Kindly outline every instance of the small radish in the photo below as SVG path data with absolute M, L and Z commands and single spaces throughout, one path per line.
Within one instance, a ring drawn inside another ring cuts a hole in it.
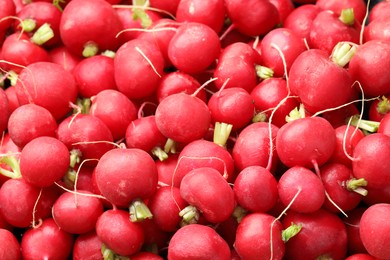
M 1 243 L 0 250 L 0 257 L 3 259 L 13 259 L 17 260 L 21 259 L 21 255 L 20 246 L 19 242 L 15 236 L 12 232 L 6 229 L 0 229 L 0 239 Z
M 352 254 L 348 256 L 348 257 L 344 259 L 346 260 L 376 260 L 376 258 L 368 254 L 365 254 L 362 253 L 358 254 Z
M 245 209 L 251 212 L 261 212 L 265 213 L 271 209 L 276 205 L 278 198 L 278 184 L 276 179 L 268 170 L 263 167 L 259 166 L 249 166 L 241 171 L 237 176 L 234 182 L 233 190 L 238 204 Z
M 380 122 L 377 132 L 380 133 L 384 134 L 388 136 L 390 136 L 390 115 L 385 115 Z
M 141 226 L 141 227 L 143 231 L 145 239 L 142 247 L 146 249 L 151 247 L 153 252 L 158 253 L 165 251 L 163 254 L 165 254 L 170 237 L 171 239 L 172 233 L 170 232 L 166 232 L 161 230 L 153 218 L 151 219 L 145 219 L 144 221 L 136 223 Z
M 365 42 L 376 39 L 376 40 L 380 40 L 388 42 L 390 42 L 390 37 L 388 36 L 389 30 L 390 20 L 388 17 L 384 16 L 383 18 L 377 19 L 374 20 L 369 22 L 368 24 L 364 29 L 364 33 L 363 37 L 364 41 Z
M 25 231 L 22 238 L 21 242 L 21 246 L 22 258 L 31 260 L 39 258 L 54 259 L 66 259 L 70 256 L 73 247 L 74 239 L 73 235 L 69 234 L 58 227 L 52 218 L 49 218 L 44 220 L 40 226 L 35 228 L 31 228 Z
M 183 93 L 172 94 L 161 101 L 158 106 L 155 114 L 157 127 L 166 137 L 178 142 L 188 143 L 197 139 L 203 138 L 206 134 L 209 128 L 211 121 L 211 114 L 206 104 L 201 100 L 195 96 L 196 92 L 194 94 L 190 95 Z M 177 110 L 178 106 L 182 109 Z
M 283 228 L 281 222 L 271 215 L 264 213 L 252 213 L 245 216 L 238 225 L 234 247 L 241 259 L 284 259 L 283 257 L 285 253 L 285 244 L 282 238 L 282 230 Z
M 119 91 L 125 94 L 129 99 L 140 99 L 151 95 L 155 92 L 163 74 L 164 63 L 164 59 L 160 51 L 153 41 L 151 41 L 140 39 L 134 39 L 120 46 L 116 53 L 114 60 L 114 74 L 116 85 Z
M 0 90 L 0 129 L 0 133 L 3 133 L 7 128 L 8 123 L 11 112 L 10 111 L 8 98 L 5 92 L 1 87 Z
M 305 4 L 296 7 L 286 18 L 283 24 L 283 27 L 287 28 L 293 31 L 301 37 L 307 40 L 309 38 L 311 26 L 314 19 L 321 10 L 317 5 L 311 4 Z
M 122 25 L 118 16 L 115 11 L 109 3 L 103 0 L 94 1 L 96 0 L 78 0 L 69 2 L 63 10 L 60 23 L 60 33 L 63 44 L 72 52 L 80 56 L 87 57 L 93 56 L 99 52 L 102 52 L 106 50 L 116 51 L 119 44 L 116 34 L 122 29 Z M 106 37 L 101 37 L 102 34 Z M 101 19 L 103 17 L 106 19 Z
M 369 254 L 377 258 L 384 259 L 390 258 L 389 236 L 389 232 L 390 226 L 388 221 L 384 221 L 390 216 L 390 204 L 382 203 L 378 203 L 367 208 L 363 214 L 360 221 L 360 234 L 363 244 L 367 250 Z
M 65 46 L 61 45 L 58 46 L 47 51 L 49 52 L 50 59 L 52 62 L 62 66 L 66 71 L 72 72 L 73 70 L 76 66 L 82 59 L 81 57 L 70 52 Z
M 229 260 L 231 255 L 229 247 L 225 240 L 223 240 L 219 234 L 211 227 L 199 224 L 191 224 L 181 228 L 173 234 L 168 246 L 168 259 L 174 260 L 185 259 L 210 259 L 210 258 L 218 260 Z
M 131 259 L 134 260 L 146 260 L 144 259 L 151 260 L 161 260 L 165 259 L 163 257 L 158 255 L 155 253 L 144 251 L 146 252 L 139 252 L 131 256 Z
M 359 24 L 363 24 L 363 20 L 366 14 L 366 1 L 360 0 L 349 0 L 345 1 L 329 0 L 317 0 L 315 4 L 317 6 L 323 10 L 329 10 L 333 12 L 337 15 L 340 15 L 344 9 L 348 8 L 352 8 L 357 21 Z
M 228 219 L 234 211 L 235 203 L 234 193 L 229 184 L 217 170 L 209 167 L 201 167 L 203 168 L 198 168 L 191 171 L 186 175 L 185 175 L 180 184 L 180 193 L 182 198 L 190 205 L 181 211 L 179 215 L 183 216 L 184 223 L 196 223 L 198 217 L 194 211 L 199 210 L 203 217 L 208 221 L 212 223 L 220 223 Z M 202 188 L 199 190 L 200 184 Z
M 179 155 L 177 154 L 170 154 L 167 159 L 163 160 L 164 161 L 159 160 L 155 160 L 157 161 L 155 162 L 158 174 L 158 183 L 159 187 L 164 186 L 172 186 L 172 176 L 174 176 L 175 171 L 178 160 Z
M 174 35 L 169 43 L 168 50 L 168 56 L 173 65 L 179 70 L 190 74 L 199 73 L 211 66 L 218 57 L 221 50 L 221 45 L 217 34 L 210 26 L 196 22 L 189 22 L 187 23 L 183 23 L 177 30 L 176 34 Z M 196 48 L 196 52 L 192 51 Z
M 390 94 L 389 96 L 381 96 L 380 98 L 376 99 L 371 103 L 370 103 L 368 111 L 368 119 L 372 121 L 376 121 L 380 122 L 386 114 L 390 112 L 390 102 L 388 98 L 390 98 Z
M 110 250 L 117 254 L 124 256 L 128 256 L 137 253 L 141 248 L 144 242 L 145 237 L 142 228 L 137 224 L 139 223 L 134 223 L 129 220 L 129 213 L 125 211 L 117 209 L 111 210 L 106 210 L 99 218 L 96 224 L 96 231 L 97 235 L 102 242 L 105 246 L 106 250 Z M 103 255 L 106 253 L 103 249 Z
M 81 190 L 77 190 L 77 194 L 73 194 L 69 192 L 66 192 L 60 195 L 53 205 L 52 210 L 52 216 L 57 225 L 64 231 L 73 234 L 84 234 L 94 230 L 97 220 L 103 212 L 103 206 L 99 199 L 99 198 L 88 196 L 93 194 L 82 190 Z
M 95 231 L 91 231 L 91 232 L 84 234 L 79 235 L 75 240 L 72 252 L 72 256 L 74 260 L 82 260 L 88 258 L 99 260 L 103 260 L 103 256 L 101 251 L 102 247 L 102 243 Z
M 22 150 L 20 158 L 20 168 L 22 176 L 29 183 L 40 188 L 52 186 L 54 182 L 58 181 L 67 173 L 70 163 L 69 151 L 65 144 L 53 137 L 41 136 L 43 137 L 37 137 L 25 145 Z
M 33 104 L 27 104 L 19 107 L 12 113 L 9 119 L 8 124 L 8 131 L 11 138 L 14 143 L 21 148 L 31 141 L 35 138 L 42 136 L 46 136 L 55 137 L 58 125 L 52 114 L 46 109 L 40 106 Z
M 90 109 L 90 114 L 98 118 L 105 123 L 105 124 L 110 130 L 112 134 L 114 140 L 119 140 L 125 137 L 127 127 L 129 126 L 130 122 L 136 119 L 137 115 L 137 108 L 135 104 L 122 93 L 116 90 L 105 89 L 101 91 L 91 98 L 92 103 Z
M 21 105 L 29 103 L 33 103 L 41 106 L 50 111 L 56 120 L 62 119 L 69 113 L 71 109 L 69 105 L 71 103 L 75 103 L 77 96 L 77 89 L 74 78 L 71 73 L 67 71 L 61 66 L 57 64 L 49 62 L 35 62 L 22 70 L 18 76 L 15 86 L 18 99 Z

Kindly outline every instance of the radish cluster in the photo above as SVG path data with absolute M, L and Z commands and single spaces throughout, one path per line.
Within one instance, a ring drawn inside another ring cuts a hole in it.
M 0 0 L 0 241 L 0 259 L 244 259 L 390 259 L 390 73 L 389 0 L 376 3 L 360 0 L 174 0 L 78 0 L 42 1 Z

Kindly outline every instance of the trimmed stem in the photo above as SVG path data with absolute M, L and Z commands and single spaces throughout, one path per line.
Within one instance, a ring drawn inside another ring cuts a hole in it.
M 240 223 L 243 218 L 248 214 L 247 210 L 246 210 L 240 206 L 236 206 L 233 212 L 232 216 L 236 219 L 237 223 Z
M 179 212 L 179 216 L 180 216 L 183 218 L 181 222 L 181 226 L 189 225 L 190 224 L 194 224 L 198 222 L 199 218 L 199 212 L 197 208 L 193 206 L 189 205 Z
M 354 13 L 354 9 L 352 8 L 347 8 L 342 10 L 340 15 L 339 18 L 340 21 L 349 26 L 352 26 L 354 24 L 355 18 Z
M 99 49 L 97 44 L 93 42 L 89 42 L 84 45 L 84 48 L 82 52 L 83 57 L 87 58 L 90 57 L 94 56 L 98 53 Z
M 254 123 L 259 122 L 266 122 L 267 120 L 267 114 L 263 112 L 259 112 L 261 113 L 257 113 L 252 119 L 253 124 Z
M 363 187 L 367 186 L 368 182 L 363 178 L 357 179 L 353 178 L 347 181 L 346 180 L 345 186 L 347 190 L 356 192 L 357 193 L 363 196 L 366 196 L 368 193 L 369 192 L 365 189 Z
M 175 154 L 176 152 L 176 143 L 173 139 L 169 138 L 168 138 L 164 146 L 164 150 L 166 153 L 170 153 Z
M 24 20 L 19 24 L 19 27 L 21 27 L 23 31 L 28 32 L 32 32 L 36 27 L 36 22 L 35 20 L 31 18 L 28 18 Z
M 272 78 L 274 74 L 274 71 L 270 68 L 264 66 L 258 65 L 255 66 L 257 76 L 262 79 L 265 79 Z
M 153 216 L 146 204 L 141 200 L 137 199 L 138 200 L 133 201 L 129 208 L 130 216 L 130 220 L 133 222 L 138 222 L 142 221 L 146 219 L 151 219 Z
M 89 114 L 90 109 L 91 105 L 91 99 L 87 98 L 79 99 L 81 98 L 77 99 L 76 105 L 80 111 L 81 114 Z M 78 111 L 73 111 L 76 112 Z
M 112 58 L 115 58 L 115 54 L 117 54 L 115 52 L 110 50 L 107 50 L 103 52 L 102 51 L 101 55 Z
M 42 45 L 54 37 L 54 32 L 48 23 L 44 23 L 43 25 L 38 28 L 31 38 L 32 42 L 38 45 Z
M 8 171 L 8 170 L 1 168 L 0 169 L 0 173 L 5 176 L 11 178 L 20 178 L 22 177 L 19 163 L 16 157 L 11 155 L 7 156 L 5 156 L 0 159 L 0 163 L 4 163 L 10 167 L 11 167 L 12 171 Z
M 345 67 L 349 62 L 356 52 L 357 48 L 356 45 L 352 45 L 348 43 L 342 42 L 340 42 L 333 48 L 331 58 L 334 63 L 342 67 Z
M 8 72 L 8 79 L 10 82 L 11 86 L 15 86 L 18 80 L 18 75 L 15 71 L 11 70 L 9 71 Z
M 299 119 L 304 118 L 306 117 L 305 110 L 303 104 L 300 104 L 299 108 L 297 107 L 290 112 L 288 116 L 286 116 L 286 122 L 290 122 Z
M 356 116 L 352 116 L 351 125 L 359 128 L 368 132 L 373 133 L 377 132 L 378 128 L 379 128 L 380 122 L 365 120 L 359 119 L 359 116 L 355 115 Z
M 151 151 L 153 155 L 157 157 L 160 161 L 163 161 L 167 159 L 168 158 L 168 154 L 160 147 L 157 146 L 151 149 L 153 150 Z
M 228 139 L 232 130 L 233 125 L 221 122 L 216 122 L 215 125 L 214 129 L 213 142 L 223 147 L 225 147 Z
M 378 113 L 383 115 L 387 114 L 390 110 L 390 103 L 387 97 L 383 96 L 382 96 L 380 101 L 379 101 L 377 105 L 377 109 Z
M 77 165 L 76 164 L 80 163 L 81 153 L 81 151 L 77 149 L 72 149 L 70 152 L 70 167 L 73 168 Z
M 132 18 L 134 21 L 139 20 L 142 28 L 149 28 L 153 23 L 152 19 L 151 19 L 144 9 L 136 8 L 135 8 L 131 11 L 133 11 L 133 16 Z
M 292 223 L 291 224 L 289 227 L 282 231 L 282 240 L 286 243 L 290 239 L 296 235 L 300 232 L 302 228 L 302 224 L 298 224 Z

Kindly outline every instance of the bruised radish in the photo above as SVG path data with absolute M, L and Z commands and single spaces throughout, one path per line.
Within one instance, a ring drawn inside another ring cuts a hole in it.
M 231 255 L 229 247 L 225 240 L 212 228 L 208 226 L 199 224 L 193 224 L 182 227 L 173 234 L 168 246 L 168 259 L 174 260 L 185 259 L 208 259 L 229 260 Z
M 172 94 L 161 101 L 158 106 L 155 114 L 157 127 L 166 137 L 178 142 L 188 143 L 197 139 L 203 138 L 206 134 L 209 128 L 211 121 L 211 114 L 206 104 L 201 100 L 195 96 L 182 93 L 178 93 L 176 94 Z M 178 106 L 182 109 L 177 110 Z
M 13 259 L 17 260 L 21 259 L 21 255 L 20 246 L 19 242 L 15 236 L 12 232 L 6 229 L 0 229 L 0 239 L 1 243 L 0 250 L 0 257 L 3 259 Z

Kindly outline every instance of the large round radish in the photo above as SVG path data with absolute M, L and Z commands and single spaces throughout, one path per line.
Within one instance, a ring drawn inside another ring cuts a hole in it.
M 190 74 L 201 72 L 209 67 L 216 60 L 220 53 L 221 45 L 217 33 L 207 25 L 196 22 L 187 22 L 189 23 L 184 23 L 178 28 L 176 33 L 171 40 L 168 47 L 168 56 L 173 65 L 179 70 Z
M 155 116 L 157 126 L 163 135 L 178 142 L 188 143 L 197 139 L 203 138 L 209 129 L 211 121 L 211 114 L 206 104 L 201 100 L 195 96 L 182 93 L 177 93 L 169 96 L 162 100 L 157 107 Z
M 21 259 L 21 255 L 20 246 L 19 242 L 15 236 L 12 232 L 6 229 L 1 228 L 0 231 L 0 239 L 1 243 L 0 250 L 0 258 L 3 259 L 13 259 L 17 260 Z
M 70 103 L 75 103 L 77 96 L 77 88 L 72 74 L 59 65 L 51 62 L 35 62 L 22 70 L 19 75 L 15 86 L 17 95 L 20 105 L 31 103 L 42 106 L 43 107 L 50 111 L 56 120 L 62 119 L 71 111 Z
M 229 260 L 231 255 L 229 247 L 225 240 L 212 228 L 208 226 L 199 224 L 193 224 L 182 227 L 173 234 L 168 246 L 168 259 L 174 260 L 187 259 L 206 259 Z
M 53 137 L 44 137 L 37 137 L 25 145 L 20 156 L 20 168 L 23 178 L 28 182 L 37 187 L 48 187 L 54 184 L 54 182 L 58 181 L 67 173 L 70 163 L 70 158 L 69 151 L 65 144 Z
M 365 210 L 361 218 L 360 223 L 360 234 L 363 244 L 367 250 L 369 254 L 375 257 L 382 259 L 389 259 L 390 257 L 389 235 L 390 225 L 387 220 L 390 215 L 390 204 L 380 203 L 371 206 Z
M 7 128 L 8 121 L 10 116 L 10 111 L 9 104 L 7 96 L 5 92 L 1 87 L 0 90 L 0 133 L 3 133 Z

